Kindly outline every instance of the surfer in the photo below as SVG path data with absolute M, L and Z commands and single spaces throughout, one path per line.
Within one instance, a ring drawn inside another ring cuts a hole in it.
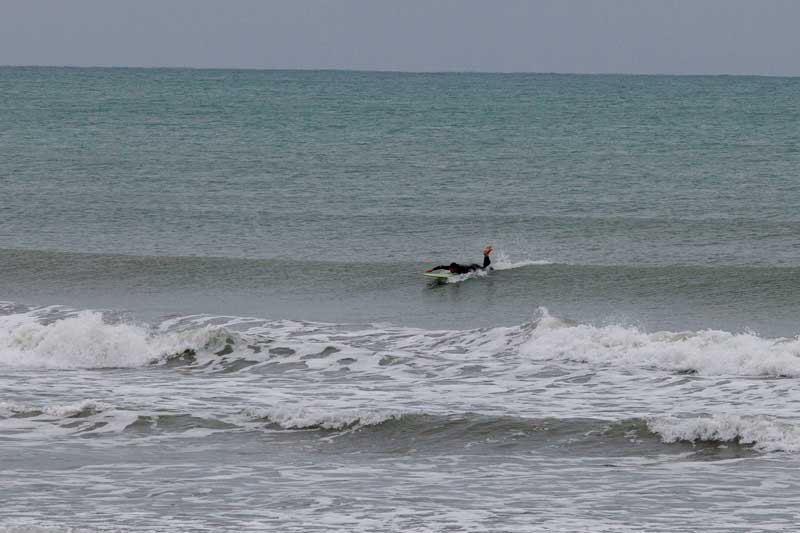
M 483 261 L 483 266 L 476 264 L 464 265 L 453 262 L 448 265 L 440 265 L 427 270 L 428 273 L 438 270 L 447 270 L 454 274 L 464 274 L 480 270 L 486 270 L 490 268 L 491 261 L 489 256 L 492 251 L 492 246 L 486 246 L 483 251 L 484 258 Z

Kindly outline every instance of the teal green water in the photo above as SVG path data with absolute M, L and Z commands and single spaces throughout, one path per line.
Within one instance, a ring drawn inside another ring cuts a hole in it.
M 635 320 L 654 327 L 753 329 L 789 335 L 797 330 L 800 215 L 800 80 L 793 78 L 444 74 L 275 71 L 0 68 L 0 156 L 3 280 L 0 293 L 17 302 L 122 308 L 152 316 L 169 313 L 216 312 L 287 318 L 351 321 L 387 320 L 398 324 L 489 325 L 520 322 L 541 305 L 581 320 Z M 492 244 L 510 265 L 530 260 L 554 263 L 496 277 L 495 289 L 465 285 L 440 297 L 415 274 L 432 263 L 477 261 L 485 244 Z M 74 255 L 34 255 L 39 252 L 88 253 L 79 272 L 70 270 Z M 96 283 L 75 294 L 76 280 L 87 268 Z M 120 266 L 116 255 L 133 256 L 132 266 Z M 113 280 L 106 275 L 108 262 L 115 264 Z

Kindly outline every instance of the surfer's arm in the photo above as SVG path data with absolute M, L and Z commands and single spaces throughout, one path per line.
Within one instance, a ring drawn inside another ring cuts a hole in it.
M 486 246 L 483 251 L 484 258 L 483 263 L 483 269 L 487 269 L 491 263 L 491 261 L 489 255 L 491 254 L 492 250 L 492 246 Z
M 427 270 L 425 271 L 428 272 L 432 272 L 438 270 L 449 270 L 450 267 L 448 266 L 440 265 Z

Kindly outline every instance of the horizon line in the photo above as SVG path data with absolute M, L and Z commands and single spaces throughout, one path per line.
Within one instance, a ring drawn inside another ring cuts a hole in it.
M 753 77 L 776 78 L 798 78 L 800 74 L 771 74 L 717 73 L 653 73 L 631 72 L 580 72 L 558 71 L 506 71 L 453 69 L 449 70 L 417 70 L 383 69 L 344 68 L 334 67 L 324 68 L 302 67 L 213 67 L 181 66 L 140 66 L 118 65 L 58 65 L 36 64 L 0 64 L 0 68 L 44 68 L 83 69 L 178 70 L 271 71 L 306 72 L 343 72 L 389 74 L 435 74 L 532 75 L 594 76 L 653 76 L 700 77 Z

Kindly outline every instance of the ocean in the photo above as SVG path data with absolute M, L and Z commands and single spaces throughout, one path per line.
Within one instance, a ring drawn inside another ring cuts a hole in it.
M 2 67 L 0 82 L 0 532 L 152 531 L 661 532 L 797 531 L 800 521 L 800 77 L 664 76 Z M 420 275 L 426 268 L 453 261 L 478 264 L 485 245 L 493 245 L 493 269 L 436 283 Z

